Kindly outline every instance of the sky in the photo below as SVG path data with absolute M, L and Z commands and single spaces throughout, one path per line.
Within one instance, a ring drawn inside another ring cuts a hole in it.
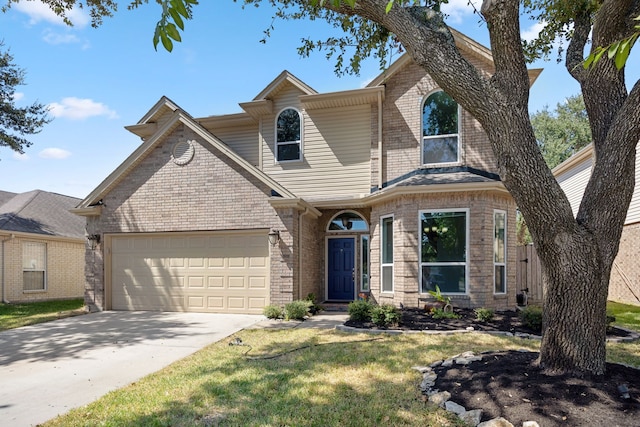
M 321 38 L 331 30 L 326 22 L 272 21 L 273 10 L 267 6 L 243 8 L 234 1 L 202 1 L 194 10 L 194 19 L 187 22 L 181 43 L 176 43 L 172 52 L 153 48 L 152 37 L 161 10 L 153 1 L 134 11 L 126 10 L 127 1 L 122 2 L 114 17 L 105 19 L 99 28 L 91 27 L 88 12 L 75 9 L 70 16 L 74 25 L 70 28 L 38 1 L 23 1 L 0 15 L 0 39 L 13 57 L 13 63 L 25 71 L 25 85 L 16 87 L 15 105 L 22 107 L 38 102 L 48 106 L 52 121 L 38 134 L 26 137 L 34 144 L 21 155 L 5 147 L 0 147 L 0 190 L 19 193 L 38 189 L 76 197 L 84 198 L 130 155 L 142 141 L 124 126 L 136 124 L 162 96 L 166 96 L 194 117 L 242 112 L 239 103 L 250 101 L 285 69 L 321 93 L 362 88 L 380 73 L 378 61 L 372 59 L 364 63 L 359 76 L 337 77 L 334 73 L 334 62 L 318 51 L 307 58 L 300 57 L 297 51 L 303 37 Z M 579 93 L 579 87 L 554 56 L 551 61 L 531 63 L 531 68 L 545 68 L 531 90 L 529 109 L 533 113 L 547 106 L 552 110 L 568 97 Z M 484 45 L 489 46 L 487 30 L 466 0 L 451 0 L 443 8 L 449 25 Z M 640 76 L 640 60 L 637 48 L 628 61 L 627 80 L 635 82 Z M 539 23 L 523 20 L 522 36 L 529 39 L 539 31 Z M 274 22 L 275 29 L 266 43 L 260 43 L 264 32 Z

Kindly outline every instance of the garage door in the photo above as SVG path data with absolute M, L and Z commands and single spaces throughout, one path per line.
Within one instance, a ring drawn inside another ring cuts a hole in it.
M 264 233 L 194 234 L 183 233 L 111 236 L 111 308 L 115 310 L 146 310 L 242 313 L 260 314 L 269 301 L 269 250 L 267 237 Z

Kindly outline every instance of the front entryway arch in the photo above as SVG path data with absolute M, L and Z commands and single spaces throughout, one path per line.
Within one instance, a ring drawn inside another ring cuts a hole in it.
M 327 291 L 326 300 L 331 301 L 353 301 L 358 291 L 368 291 L 369 265 L 369 223 L 358 213 L 351 210 L 344 210 L 334 215 L 328 223 L 326 229 L 326 275 Z

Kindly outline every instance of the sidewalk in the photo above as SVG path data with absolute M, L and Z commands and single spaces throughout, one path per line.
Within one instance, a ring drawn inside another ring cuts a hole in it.
M 323 311 L 303 321 L 293 320 L 288 321 L 282 320 L 265 319 L 246 328 L 247 329 L 281 329 L 304 328 L 333 329 L 340 325 L 343 325 L 349 316 L 346 312 L 332 311 Z

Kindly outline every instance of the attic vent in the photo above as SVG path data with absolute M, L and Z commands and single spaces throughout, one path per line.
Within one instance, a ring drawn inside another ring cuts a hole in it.
M 172 152 L 172 159 L 175 164 L 180 165 L 184 165 L 190 162 L 194 155 L 195 149 L 192 141 L 183 140 L 179 140 L 174 146 Z

